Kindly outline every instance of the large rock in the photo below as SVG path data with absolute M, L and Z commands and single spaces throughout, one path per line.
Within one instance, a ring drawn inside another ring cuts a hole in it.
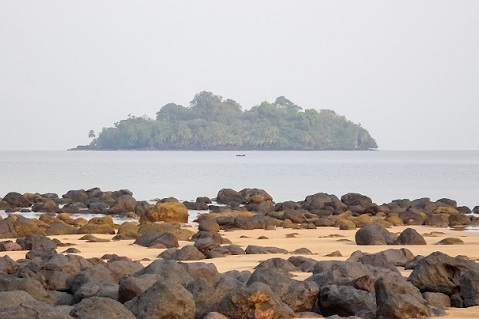
M 78 273 L 77 273 L 73 279 L 71 290 L 75 292 L 83 285 L 90 282 L 103 283 L 111 283 L 115 284 L 119 282 L 116 279 L 113 275 L 111 270 L 106 267 L 106 266 L 101 264 L 97 264 Z
M 59 206 L 57 202 L 55 200 L 51 199 L 44 199 L 39 202 L 34 203 L 32 207 L 32 211 L 37 212 L 56 212 L 59 210 Z
M 29 319 L 33 318 L 38 319 L 70 319 L 74 318 L 68 314 L 69 310 L 68 308 L 64 309 L 61 307 L 54 307 L 39 301 L 35 300 L 27 300 L 29 301 L 24 301 L 19 305 L 14 306 L 5 308 L 0 308 L 0 318 L 17 319 Z
M 90 282 L 81 286 L 75 293 L 73 297 L 73 303 L 77 303 L 84 299 L 95 297 L 102 297 L 109 298 L 115 300 L 119 300 L 119 295 L 118 291 L 119 285 L 110 283 L 104 283 Z
M 420 260 L 408 279 L 411 283 L 423 292 L 440 292 L 451 296 L 460 291 L 460 277 L 469 271 L 479 272 L 479 265 L 473 261 L 458 257 L 451 257 L 441 252 L 435 252 Z
M 44 228 L 40 228 L 39 225 L 44 223 L 43 222 L 35 219 L 30 219 L 20 215 L 18 216 L 17 216 L 15 221 L 13 224 L 13 226 L 18 236 L 21 237 L 32 236 L 30 235 L 38 234 L 45 235 L 46 233 Z
M 181 203 L 177 202 L 159 202 L 151 207 L 148 212 L 145 212 L 140 221 L 148 221 L 155 222 L 159 221 L 172 222 L 179 222 L 188 223 L 188 211 L 185 205 Z
M 411 228 L 407 228 L 400 234 L 394 243 L 396 245 L 425 245 L 427 244 L 423 236 L 418 233 L 415 229 Z
M 141 235 L 137 240 L 133 243 L 141 246 L 148 247 L 155 245 L 160 244 L 167 248 L 179 247 L 178 239 L 173 233 L 165 232 L 158 232 L 152 231 L 154 232 L 149 232 Z
M 269 216 L 266 216 L 262 214 L 258 214 L 251 217 L 236 217 L 234 220 L 234 227 L 241 229 L 247 230 L 258 229 L 264 229 L 277 226 L 277 220 Z
M 357 231 L 355 235 L 355 240 L 357 245 L 389 245 L 394 243 L 394 238 L 390 232 L 384 227 L 380 225 L 376 224 L 368 224 Z
M 146 291 L 125 304 L 137 318 L 146 319 L 165 319 L 174 318 L 191 319 L 195 318 L 196 307 L 193 295 L 180 284 L 173 282 L 165 283 L 158 281 Z
M 14 238 L 18 237 L 18 235 L 14 227 L 14 219 L 10 217 L 0 220 L 0 238 Z
M 375 284 L 377 311 L 377 318 L 385 318 L 404 319 L 430 317 L 430 314 L 428 304 L 423 298 L 419 290 L 401 276 L 399 275 L 390 275 L 378 279 Z
M 11 207 L 16 208 L 22 208 L 29 207 L 32 205 L 31 201 L 21 194 L 16 192 L 9 192 L 3 197 L 2 201 L 8 203 Z
M 325 210 L 329 210 L 332 212 L 343 212 L 349 207 L 340 200 L 337 196 L 324 193 L 317 193 L 315 194 L 307 196 L 301 205 L 302 208 L 311 211 Z
M 241 189 L 240 193 L 243 197 L 243 202 L 246 204 L 254 203 L 255 204 L 267 201 L 272 201 L 273 199 L 265 190 L 261 189 L 254 188 L 250 189 L 251 188 L 246 188 L 242 190 Z
M 215 281 L 209 282 L 201 278 L 198 278 L 188 284 L 187 289 L 193 296 L 196 304 L 196 318 L 203 318 L 208 313 L 217 310 L 217 306 L 224 296 L 228 295 L 232 291 L 239 289 L 243 283 L 233 277 L 227 276 L 223 276 Z
M 463 300 L 464 307 L 468 307 L 475 306 L 479 305 L 479 271 L 468 271 L 461 276 L 459 281 L 460 285 L 460 295 Z
M 348 206 L 348 208 L 354 212 L 360 213 L 364 213 L 369 208 L 373 205 L 371 198 L 368 197 L 364 195 L 356 193 L 349 193 L 342 196 L 341 195 L 341 200 L 344 204 Z
M 276 294 L 286 304 L 295 312 L 312 311 L 315 303 L 318 297 L 319 289 L 316 283 L 309 281 L 300 281 L 292 279 L 290 274 L 282 270 L 263 267 L 259 267 L 252 273 L 247 285 L 257 282 L 261 282 L 267 284 Z
M 51 248 L 56 249 L 57 247 L 57 242 L 43 235 L 40 235 L 36 234 L 38 235 L 33 235 L 26 237 L 17 238 L 16 242 L 25 250 L 32 250 L 46 248 Z
M 87 192 L 83 189 L 78 189 L 80 190 L 70 190 L 65 194 L 62 195 L 63 198 L 68 199 L 72 202 L 76 202 L 85 203 L 89 200 L 89 196 Z
M 375 318 L 376 309 L 376 301 L 373 293 L 357 289 L 351 286 L 345 286 L 329 285 L 321 288 L 318 300 L 318 305 L 321 311 L 324 316 L 339 315 L 344 317 L 357 315 L 364 319 L 371 319 Z
M 158 257 L 170 260 L 186 261 L 189 260 L 200 260 L 205 259 L 205 255 L 202 253 L 195 247 L 191 245 L 187 245 L 179 249 L 174 249 L 176 248 L 169 249 L 161 253 Z
M 261 282 L 255 282 L 250 285 L 243 287 L 230 293 L 223 298 L 218 305 L 218 311 L 230 318 L 249 318 L 282 319 L 289 319 L 294 317 L 294 311 L 288 306 L 273 292 L 269 286 Z
M 111 206 L 109 210 L 109 213 L 114 214 L 120 214 L 128 212 L 134 212 L 136 208 L 137 204 L 136 200 L 133 196 L 129 195 L 123 195 L 119 197 L 115 200 L 115 201 Z
M 74 306 L 70 313 L 73 318 L 82 319 L 103 319 L 107 318 L 124 319 L 136 319 L 134 314 L 132 312 L 125 308 L 125 306 L 119 302 L 109 298 L 101 297 L 93 297 L 84 299 L 79 303 Z
M 281 248 L 275 247 L 269 247 L 253 245 L 248 245 L 245 250 L 246 255 L 247 254 L 286 254 L 289 252 L 286 250 Z
M 0 291 L 13 291 L 18 290 L 25 291 L 37 300 L 47 302 L 50 300 L 49 294 L 40 282 L 31 278 L 19 278 L 6 274 L 0 273 Z
M 364 254 L 360 251 L 355 251 L 347 261 L 353 262 L 356 261 L 361 263 L 378 267 L 382 267 L 390 269 L 397 269 L 394 267 L 403 267 L 409 262 L 414 259 L 414 256 L 410 250 L 404 248 L 400 249 L 389 249 L 376 253 L 368 254 Z
M 224 188 L 219 191 L 216 198 L 217 203 L 222 204 L 228 204 L 232 202 L 236 202 L 242 204 L 243 204 L 243 196 L 238 192 L 232 189 L 226 188 Z

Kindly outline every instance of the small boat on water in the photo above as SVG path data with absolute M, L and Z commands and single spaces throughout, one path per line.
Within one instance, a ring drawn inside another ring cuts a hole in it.
M 242 153 L 238 153 L 238 154 L 235 155 L 239 157 L 243 157 L 247 154 Z

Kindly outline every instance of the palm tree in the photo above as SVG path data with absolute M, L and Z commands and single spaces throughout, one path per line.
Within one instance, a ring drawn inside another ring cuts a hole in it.
M 88 136 L 89 138 L 93 138 L 93 140 L 96 136 L 94 130 L 90 130 Z

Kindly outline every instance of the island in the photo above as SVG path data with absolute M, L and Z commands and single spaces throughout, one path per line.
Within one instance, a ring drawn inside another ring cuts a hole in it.
M 171 102 L 165 105 L 156 113 L 156 120 L 144 115 L 140 117 L 129 115 L 128 118 L 115 123 L 113 127 L 103 128 L 97 137 L 94 131 L 90 129 L 89 136 L 92 140 L 90 144 L 77 146 L 71 150 L 252 150 L 369 150 L 378 148 L 376 141 L 360 123 L 354 123 L 330 109 L 304 109 L 283 96 L 277 97 L 273 104 L 265 101 L 245 111 L 240 104 L 231 99 L 226 99 L 211 92 L 203 91 L 195 95 L 188 108 Z

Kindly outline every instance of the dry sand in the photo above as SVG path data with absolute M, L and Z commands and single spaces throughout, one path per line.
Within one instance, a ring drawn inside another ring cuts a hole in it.
M 359 250 L 370 253 L 376 252 L 390 248 L 398 248 L 402 246 L 359 246 L 355 244 L 354 239 L 355 230 L 340 230 L 330 227 L 314 229 L 285 229 L 279 228 L 275 230 L 241 230 L 225 232 L 221 232 L 222 236 L 231 240 L 233 244 L 239 245 L 244 248 L 248 245 L 270 246 L 283 248 L 289 251 L 304 247 L 309 249 L 315 254 L 306 256 L 319 260 L 346 260 L 354 251 Z M 414 226 L 416 230 L 425 237 L 428 245 L 422 246 L 404 246 L 415 254 L 427 255 L 435 251 L 440 251 L 452 256 L 465 255 L 474 260 L 479 260 L 479 232 L 453 230 L 423 226 Z M 132 259 L 141 261 L 143 265 L 147 265 L 156 258 L 163 249 L 151 249 L 132 244 L 133 240 L 103 242 L 87 242 L 79 239 L 83 235 L 63 235 L 54 237 L 65 243 L 71 243 L 82 252 L 79 254 L 87 258 L 94 257 L 100 257 L 108 253 L 115 253 L 121 256 L 126 256 Z M 292 254 L 269 254 L 267 255 L 252 255 L 232 256 L 207 260 L 204 261 L 214 263 L 220 272 L 231 270 L 252 270 L 260 261 L 275 257 L 288 258 Z M 447 319 L 474 319 L 479 318 L 479 306 L 463 309 L 452 308 L 447 310 Z M 440 240 L 447 237 L 455 237 L 460 238 L 466 243 L 463 245 L 436 245 Z M 8 254 L 14 259 L 24 258 L 26 252 L 0 252 L 0 256 Z M 341 252 L 343 257 L 325 257 L 325 255 L 337 250 Z M 311 274 L 298 272 L 294 274 L 299 280 L 307 278 Z M 403 231 L 406 227 L 394 227 L 389 230 L 394 233 Z M 95 235 L 96 237 L 111 239 L 112 235 Z M 180 242 L 180 246 L 191 245 L 191 242 Z M 68 248 L 59 247 L 57 252 L 62 252 Z M 260 236 L 266 236 L 266 239 L 259 239 Z M 403 274 L 407 276 L 408 272 L 404 270 Z

